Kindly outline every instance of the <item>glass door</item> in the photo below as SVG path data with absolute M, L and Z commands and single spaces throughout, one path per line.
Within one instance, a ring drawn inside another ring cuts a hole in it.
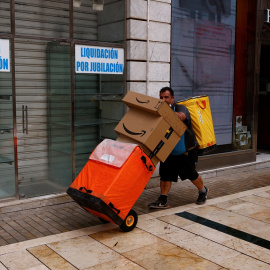
M 72 180 L 71 122 L 71 98 L 70 75 L 70 46 L 59 46 L 59 44 L 45 41 L 17 39 L 15 40 L 16 96 L 17 131 L 18 143 L 18 176 L 19 192 L 20 198 L 24 198 L 60 192 L 64 192 Z
M 13 107 L 12 84 L 12 74 L 10 70 L 7 73 L 7 65 L 3 66 L 3 62 L 2 62 L 5 57 L 3 57 L 4 50 L 3 46 L 1 46 L 4 42 L 8 43 L 8 40 L 1 40 L 0 45 L 1 66 L 0 71 L 0 130 L 0 194 L 0 199 L 3 199 L 15 196 L 15 177 L 14 154 L 13 125 Z M 8 63 L 9 68 L 11 63 Z

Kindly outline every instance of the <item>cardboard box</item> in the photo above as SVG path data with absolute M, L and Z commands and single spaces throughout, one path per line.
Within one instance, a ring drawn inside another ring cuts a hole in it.
M 150 155 L 152 151 L 147 148 L 146 146 L 141 143 L 130 138 L 124 135 L 120 134 L 116 140 L 117 141 L 123 142 L 126 143 L 131 143 L 139 145 L 146 155 L 150 156 Z M 154 155 L 151 159 L 151 160 L 155 167 L 157 166 L 157 164 L 161 161 L 155 156 Z
M 158 114 L 149 112 L 144 110 L 140 110 L 133 108 L 127 112 L 117 126 L 116 125 L 115 132 L 119 135 L 123 135 L 127 137 L 140 143 L 151 151 L 150 156 L 151 160 L 153 155 L 161 161 L 165 161 L 166 159 L 180 139 L 181 138 L 169 124 L 165 119 Z M 171 108 L 167 106 L 168 110 L 171 110 L 173 114 L 180 123 L 181 121 L 173 112 Z M 184 133 L 185 128 L 182 128 L 182 129 Z
M 133 108 L 153 114 L 157 116 L 161 116 L 174 130 L 181 138 L 182 134 L 186 131 L 186 126 L 179 118 L 165 101 L 160 99 L 141 94 L 131 91 L 130 90 L 124 98 L 123 97 L 123 101 L 129 108 Z

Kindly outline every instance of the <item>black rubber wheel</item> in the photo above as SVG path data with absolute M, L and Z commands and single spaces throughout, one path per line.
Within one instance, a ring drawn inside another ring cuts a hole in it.
M 133 210 L 131 209 L 124 221 L 120 226 L 119 226 L 121 230 L 125 232 L 129 232 L 133 230 L 136 227 L 138 219 L 137 213 Z
M 106 224 L 110 222 L 106 220 L 99 217 L 99 220 L 104 224 Z

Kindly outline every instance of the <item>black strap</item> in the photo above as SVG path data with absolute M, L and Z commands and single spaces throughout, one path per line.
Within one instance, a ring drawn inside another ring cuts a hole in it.
M 109 206 L 113 209 L 119 214 L 120 212 L 120 210 L 114 207 L 114 206 L 110 201 Z M 86 192 L 90 194 L 92 193 L 92 190 L 88 190 L 84 187 L 80 187 L 79 189 L 80 191 L 84 189 L 85 189 Z
M 173 132 L 173 128 L 171 126 L 167 131 L 165 135 L 165 138 L 168 139 L 169 139 L 169 138 Z
M 141 159 L 146 167 L 148 171 L 153 171 L 153 166 L 152 165 L 148 166 L 147 164 L 146 157 L 144 156 L 142 156 Z
M 114 207 L 114 206 L 110 201 L 109 206 L 113 209 L 119 214 L 120 212 L 120 210 Z
M 80 187 L 79 189 L 81 192 L 84 188 L 86 192 L 90 194 L 92 193 L 92 190 L 88 190 L 84 187 Z
M 155 148 L 150 154 L 150 156 L 149 154 L 150 159 L 157 154 L 164 144 L 165 143 L 161 140 L 157 146 Z

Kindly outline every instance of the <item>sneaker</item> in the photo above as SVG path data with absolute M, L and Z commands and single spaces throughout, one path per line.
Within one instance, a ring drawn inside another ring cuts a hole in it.
M 152 203 L 148 204 L 148 207 L 151 209 L 157 209 L 168 208 L 169 206 L 168 202 L 166 200 L 166 202 L 159 197 L 157 201 Z
M 198 200 L 197 198 L 196 204 L 201 205 L 205 203 L 207 198 L 207 195 L 209 190 L 206 186 L 205 189 L 206 187 L 206 192 L 204 193 L 199 193 Z

